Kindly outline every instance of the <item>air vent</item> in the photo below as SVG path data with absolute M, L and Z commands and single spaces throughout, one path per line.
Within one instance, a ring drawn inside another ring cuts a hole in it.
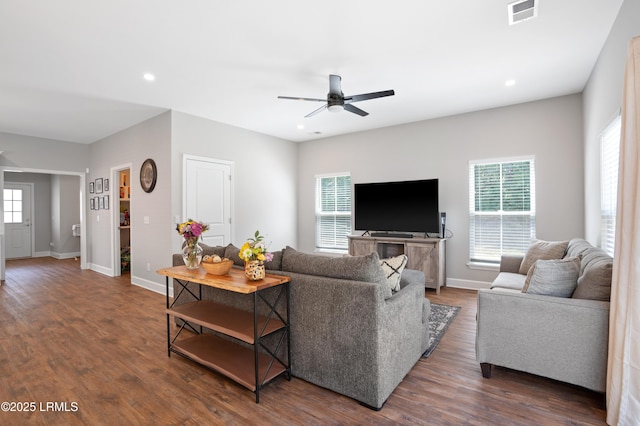
M 535 17 L 537 16 L 537 6 L 538 0 L 521 0 L 508 4 L 509 25 L 513 25 Z

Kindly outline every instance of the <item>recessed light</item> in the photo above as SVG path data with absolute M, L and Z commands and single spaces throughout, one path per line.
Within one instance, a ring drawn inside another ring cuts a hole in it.
M 297 129 L 301 130 L 304 129 L 304 125 L 302 124 L 298 124 L 297 127 Z
M 506 87 L 510 87 L 515 85 L 516 81 L 512 79 L 508 79 L 510 80 L 505 81 L 505 85 Z
M 155 80 L 155 76 L 153 74 L 149 73 L 145 73 L 143 76 L 144 79 L 148 81 L 153 81 Z

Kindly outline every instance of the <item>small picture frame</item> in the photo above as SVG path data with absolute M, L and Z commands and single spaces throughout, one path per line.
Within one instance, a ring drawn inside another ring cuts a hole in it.
M 102 207 L 106 210 L 109 210 L 109 197 L 110 196 L 106 195 L 103 197 L 104 207 Z
M 95 198 L 91 198 L 90 201 L 90 210 L 95 210 Z M 91 183 L 91 187 L 93 184 L 94 183 Z
M 94 182 L 90 182 L 89 185 L 89 193 L 93 194 L 95 192 L 94 187 Z
M 103 178 L 99 178 L 95 180 L 95 193 L 99 194 L 103 193 Z
M 103 188 L 104 192 L 109 192 L 109 179 L 104 178 Z
M 98 197 L 98 205 L 99 203 L 98 209 L 101 210 L 99 209 L 103 209 L 105 208 L 104 205 L 104 197 Z

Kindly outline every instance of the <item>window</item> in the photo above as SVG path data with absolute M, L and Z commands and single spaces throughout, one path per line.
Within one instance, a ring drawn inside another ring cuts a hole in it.
M 600 166 L 601 192 L 601 234 L 600 245 L 609 255 L 613 256 L 614 252 L 615 238 L 618 172 L 621 120 L 619 115 L 603 132 L 601 136 L 601 162 Z
M 475 263 L 499 264 L 501 254 L 524 254 L 535 235 L 535 178 L 533 157 L 488 161 L 474 161 L 469 164 L 470 245 L 470 262 Z
M 22 195 L 23 191 L 19 189 L 4 189 L 3 193 L 4 209 L 4 223 L 22 223 L 22 214 L 23 210 Z
M 339 174 L 335 175 L 316 176 L 316 248 L 320 250 L 333 250 L 346 251 L 348 248 L 348 237 L 351 232 L 351 182 L 349 174 Z

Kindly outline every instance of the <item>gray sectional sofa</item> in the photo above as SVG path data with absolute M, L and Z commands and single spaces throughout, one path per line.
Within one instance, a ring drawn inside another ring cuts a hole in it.
M 503 256 L 500 271 L 490 290 L 479 290 L 478 297 L 476 355 L 484 377 L 489 378 L 491 374 L 491 366 L 495 365 L 526 372 L 581 386 L 599 392 L 604 392 L 606 384 L 609 319 L 609 302 L 613 259 L 602 250 L 592 246 L 584 239 L 574 239 L 555 246 L 561 249 L 560 256 L 545 256 L 544 242 L 539 242 L 544 249 L 537 252 L 531 248 L 525 257 Z
M 352 398 L 373 409 L 380 409 L 389 396 L 426 350 L 429 339 L 428 320 L 431 306 L 424 294 L 424 273 L 407 269 L 402 273 L 399 291 L 392 294 L 376 253 L 367 256 L 331 257 L 302 253 L 288 247 L 275 253 L 273 261 L 266 264 L 267 272 L 291 277 L 290 323 L 291 369 L 294 376 Z M 203 298 L 220 301 L 248 311 L 252 310 L 252 298 L 203 286 Z M 234 260 L 235 267 L 240 268 L 243 264 L 236 247 L 230 245 L 225 247 L 205 247 L 205 254 L 216 254 Z M 192 301 L 184 291 L 175 304 Z M 173 265 L 183 265 L 181 254 L 173 257 Z M 174 296 L 179 291 L 174 282 Z

